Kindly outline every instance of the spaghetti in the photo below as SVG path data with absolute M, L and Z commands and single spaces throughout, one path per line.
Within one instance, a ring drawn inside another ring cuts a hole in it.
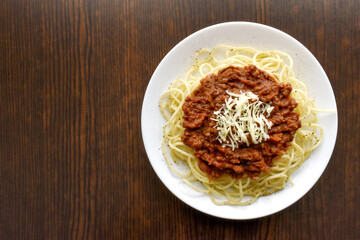
M 198 192 L 207 193 L 215 204 L 246 205 L 255 201 L 258 197 L 271 194 L 284 188 L 287 181 L 291 182 L 290 174 L 296 170 L 310 154 L 321 142 L 323 133 L 321 127 L 317 122 L 315 103 L 308 96 L 306 86 L 294 77 L 292 59 L 288 54 L 278 51 L 259 51 L 250 47 L 240 48 L 223 45 L 219 45 L 212 50 L 202 49 L 196 52 L 195 63 L 187 73 L 184 79 L 177 79 L 160 98 L 160 109 L 167 121 L 164 127 L 164 136 L 162 142 L 162 148 L 166 161 L 173 172 L 182 177 L 184 182 Z M 197 159 L 194 154 L 194 150 L 184 144 L 181 138 L 184 133 L 182 108 L 186 99 L 200 84 L 200 80 L 212 73 L 217 73 L 221 70 L 230 66 L 243 68 L 250 65 L 254 65 L 258 68 L 272 75 L 280 83 L 290 83 L 293 89 L 290 95 L 298 104 L 294 110 L 300 117 L 302 127 L 297 130 L 286 152 L 274 160 L 273 165 L 269 171 L 261 173 L 255 177 L 251 177 L 246 174 L 239 178 L 235 178 L 230 174 L 223 174 L 219 177 L 210 179 L 207 173 L 200 169 Z M 186 174 L 177 169 L 176 164 L 180 161 L 184 161 L 187 165 L 189 170 Z

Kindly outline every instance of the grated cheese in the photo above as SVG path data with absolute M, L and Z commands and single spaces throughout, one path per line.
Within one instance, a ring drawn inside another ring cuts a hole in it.
M 269 138 L 268 131 L 272 126 L 272 122 L 266 119 L 265 114 L 268 117 L 273 109 L 269 103 L 266 104 L 259 100 L 258 96 L 250 92 L 245 92 L 237 94 L 227 91 L 227 94 L 231 96 L 226 100 L 222 108 L 214 112 L 217 118 L 212 120 L 216 121 L 216 127 L 219 131 L 217 138 L 219 142 L 223 144 L 223 146 L 230 146 L 233 150 L 239 146 L 239 143 L 246 143 L 248 147 L 250 143 L 248 139 L 249 134 L 252 143 L 257 144 Z

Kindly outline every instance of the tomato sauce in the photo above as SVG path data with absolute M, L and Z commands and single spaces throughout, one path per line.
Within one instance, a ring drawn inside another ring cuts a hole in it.
M 255 65 L 250 65 L 243 68 L 235 67 L 231 66 L 224 69 L 220 70 L 218 74 L 210 74 L 203 78 L 199 87 L 190 95 L 186 99 L 182 109 L 184 113 L 182 126 L 185 128 L 182 138 L 184 143 L 195 151 L 195 155 L 199 161 L 199 166 L 201 170 L 207 173 L 210 179 L 219 177 L 225 173 L 229 174 L 235 178 L 240 178 L 245 174 L 253 178 L 262 172 L 268 172 L 273 164 L 273 160 L 280 155 L 284 154 L 293 138 L 297 129 L 301 127 L 301 123 L 299 119 L 299 114 L 292 112 L 297 105 L 296 101 L 289 96 L 293 88 L 290 84 L 278 83 L 273 76 L 266 72 L 259 69 Z M 216 119 L 214 112 L 221 108 L 229 96 L 226 92 L 227 90 L 234 93 L 250 91 L 258 96 L 260 101 L 264 103 L 270 103 L 274 108 L 267 119 L 273 123 L 272 128 L 268 130 L 269 139 L 258 144 L 240 144 L 239 147 L 233 150 L 228 146 L 224 146 L 217 140 L 218 130 L 215 128 L 216 122 L 211 118 Z

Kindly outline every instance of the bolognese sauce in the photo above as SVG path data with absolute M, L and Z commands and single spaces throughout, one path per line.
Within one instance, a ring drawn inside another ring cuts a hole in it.
M 210 74 L 203 78 L 199 87 L 190 95 L 186 99 L 182 109 L 184 113 L 182 125 L 185 129 L 181 139 L 184 143 L 195 151 L 195 155 L 199 161 L 199 166 L 201 170 L 207 173 L 210 179 L 219 177 L 225 173 L 229 174 L 235 178 L 240 178 L 245 174 L 253 178 L 262 172 L 267 172 L 273 164 L 274 159 L 278 156 L 285 153 L 294 137 L 296 130 L 301 127 L 301 123 L 299 119 L 299 114 L 292 112 L 297 105 L 296 101 L 289 96 L 293 88 L 290 84 L 278 83 L 273 76 L 266 72 L 257 68 L 254 64 L 241 68 L 231 66 L 221 70 L 216 74 Z M 266 140 L 256 144 L 252 143 L 250 138 L 250 145 L 239 143 L 238 147 L 234 149 L 219 142 L 218 137 L 219 131 L 214 120 L 216 117 L 215 112 L 222 108 L 225 102 L 229 97 L 228 92 L 236 93 L 247 92 L 251 92 L 258 96 L 259 100 L 269 104 L 273 107 L 271 113 L 265 118 L 272 123 L 272 127 L 266 132 L 269 136 Z

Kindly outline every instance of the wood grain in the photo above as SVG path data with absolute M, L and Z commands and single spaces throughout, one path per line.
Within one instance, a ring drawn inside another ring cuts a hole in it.
M 356 0 L 291 1 L 249 0 L 242 1 L 198 0 L 175 1 L 159 0 L 54 0 L 2 0 L 0 4 L 0 239 L 255 239 L 357 239 L 360 235 L 360 178 L 359 124 L 360 64 L 360 2 Z M 249 21 L 263 23 L 282 30 L 296 38 L 313 53 L 325 69 L 335 92 L 339 115 L 339 130 L 336 146 L 330 162 L 322 177 L 306 196 L 287 209 L 268 217 L 249 221 L 228 221 L 205 215 L 187 206 L 171 194 L 160 181 L 152 169 L 143 146 L 140 125 L 141 104 L 148 82 L 158 63 L 173 46 L 191 33 L 213 24 L 228 21 Z

